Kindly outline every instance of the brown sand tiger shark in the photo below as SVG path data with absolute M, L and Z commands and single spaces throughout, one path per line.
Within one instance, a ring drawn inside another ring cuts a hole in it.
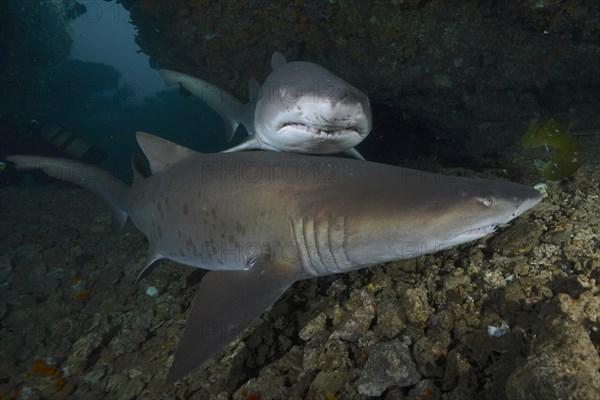
M 514 183 L 443 175 L 358 160 L 276 152 L 245 152 L 202 154 L 146 133 L 138 133 L 137 139 L 149 161 L 152 176 L 144 178 L 138 173 L 130 187 L 100 168 L 81 162 L 47 157 L 16 155 L 7 157 L 19 170 L 40 169 L 50 176 L 77 184 L 101 196 L 112 209 L 114 226 L 121 229 L 128 217 L 149 241 L 149 254 L 140 278 L 148 273 L 155 261 L 164 258 L 209 271 L 200 283 L 194 299 L 185 332 L 179 343 L 167 380 L 171 382 L 183 377 L 220 351 L 256 318 L 268 308 L 297 280 L 349 271 L 391 261 L 415 257 L 484 237 L 537 204 L 542 197 L 534 188 Z

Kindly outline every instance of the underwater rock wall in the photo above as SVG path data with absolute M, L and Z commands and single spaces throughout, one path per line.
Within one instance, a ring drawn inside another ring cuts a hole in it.
M 84 5 L 74 0 L 7 0 L 2 2 L 0 20 L 0 47 L 4 63 L 0 63 L 1 78 L 3 82 L 23 73 L 23 68 L 42 68 L 57 64 L 68 56 L 71 49 L 72 40 L 68 31 L 68 27 L 75 18 L 85 13 L 86 9 Z
M 375 1 L 297 0 L 293 2 L 233 1 L 180 1 L 176 7 L 170 3 L 152 0 L 121 0 L 139 29 L 138 43 L 154 65 L 195 75 L 221 86 L 243 100 L 247 99 L 247 79 L 254 76 L 261 82 L 270 71 L 269 60 L 273 51 L 281 51 L 290 60 L 306 60 L 324 65 L 368 94 L 373 103 L 386 103 L 402 110 L 406 119 L 416 120 L 444 138 L 464 143 L 463 152 L 490 153 L 501 147 L 515 144 L 533 117 L 554 117 L 579 129 L 588 129 L 591 120 L 597 121 L 597 101 L 600 89 L 600 3 L 591 0 L 573 1 L 548 0 L 455 2 L 407 0 Z M 401 141 L 403 132 L 386 132 L 388 142 Z M 376 120 L 373 128 L 381 132 L 385 127 Z
M 40 106 L 43 88 L 39 82 L 43 77 L 42 69 L 56 65 L 68 57 L 73 42 L 69 32 L 70 26 L 73 20 L 86 12 L 86 7 L 75 0 L 5 0 L 0 6 L 0 52 L 2 59 L 0 63 L 0 113 L 10 115 L 21 113 L 26 109 Z

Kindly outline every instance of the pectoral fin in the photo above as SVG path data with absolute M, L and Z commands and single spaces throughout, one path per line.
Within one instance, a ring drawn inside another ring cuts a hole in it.
M 249 137 L 239 144 L 231 148 L 227 149 L 221 152 L 233 152 L 245 150 L 258 149 L 264 149 L 261 145 L 256 139 L 256 136 L 249 136 Z
M 200 284 L 192 305 L 185 332 L 177 348 L 174 361 L 167 377 L 167 382 L 171 383 L 183 377 L 219 352 L 242 332 L 253 320 L 259 316 L 277 300 L 300 276 L 300 270 L 294 266 L 269 263 L 259 260 L 250 270 L 238 271 L 211 271 L 206 274 Z
M 354 158 L 361 160 L 365 160 L 363 156 L 353 147 L 343 152 L 346 154 Z

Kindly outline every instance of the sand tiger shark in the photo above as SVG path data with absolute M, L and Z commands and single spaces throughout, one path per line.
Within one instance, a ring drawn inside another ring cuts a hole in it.
M 303 61 L 287 62 L 282 53 L 274 52 L 271 61 L 272 71 L 258 92 L 258 83 L 252 79 L 250 85 L 250 102 L 244 106 L 235 97 L 211 83 L 182 73 L 164 69 L 159 72 L 168 86 L 178 83 L 190 92 L 204 101 L 220 115 L 225 122 L 227 139 L 231 140 L 239 124 L 243 125 L 250 135 L 243 143 L 225 151 L 258 149 L 316 154 L 327 154 L 344 152 L 356 158 L 364 159 L 354 147 L 367 137 L 372 127 L 370 103 L 368 97 L 359 90 L 320 65 Z
M 148 256 L 140 277 L 149 272 L 155 261 L 164 258 L 208 271 L 199 284 L 182 338 L 179 343 L 167 380 L 171 382 L 183 377 L 219 352 L 298 280 L 339 273 L 434 252 L 484 237 L 537 204 L 542 197 L 534 188 L 515 183 L 442 175 L 359 160 L 278 152 L 245 152 L 202 154 L 146 133 L 137 133 L 137 140 L 149 161 L 152 176 L 144 178 L 137 173 L 131 187 L 100 168 L 77 161 L 39 156 L 15 155 L 7 157 L 19 170 L 40 169 L 50 176 L 77 184 L 99 195 L 112 209 L 114 226 L 120 229 L 129 218 L 146 237 L 149 245 Z

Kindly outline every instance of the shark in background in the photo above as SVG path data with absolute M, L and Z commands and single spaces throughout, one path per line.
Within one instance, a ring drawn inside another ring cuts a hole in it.
M 158 70 L 168 87 L 177 83 L 205 102 L 219 114 L 225 122 L 227 139 L 231 140 L 239 125 L 243 125 L 250 135 L 244 142 L 225 151 L 229 152 L 242 150 L 257 149 L 315 154 L 327 154 L 344 152 L 358 159 L 364 159 L 354 147 L 365 139 L 372 129 L 371 109 L 368 97 L 359 90 L 320 65 L 303 61 L 287 62 L 281 53 L 275 52 L 272 56 L 271 63 L 272 71 L 258 91 L 259 84 L 254 80 L 250 80 L 250 102 L 244 105 L 236 98 L 222 89 L 201 79 L 170 70 Z
M 152 175 L 146 178 L 136 172 L 131 187 L 99 168 L 79 161 L 37 156 L 17 155 L 6 157 L 21 170 L 40 169 L 50 176 L 77 184 L 101 196 L 112 209 L 114 227 L 121 228 L 129 218 L 149 241 L 148 256 L 140 278 L 149 272 L 156 261 L 164 258 L 208 271 L 200 283 L 193 302 L 184 334 L 179 343 L 167 380 L 172 382 L 183 377 L 219 352 L 298 280 L 339 273 L 434 252 L 484 237 L 539 203 L 542 197 L 537 190 L 520 184 L 430 173 L 365 161 L 279 152 L 245 152 L 202 154 L 149 134 L 138 133 L 137 139 L 149 162 Z

